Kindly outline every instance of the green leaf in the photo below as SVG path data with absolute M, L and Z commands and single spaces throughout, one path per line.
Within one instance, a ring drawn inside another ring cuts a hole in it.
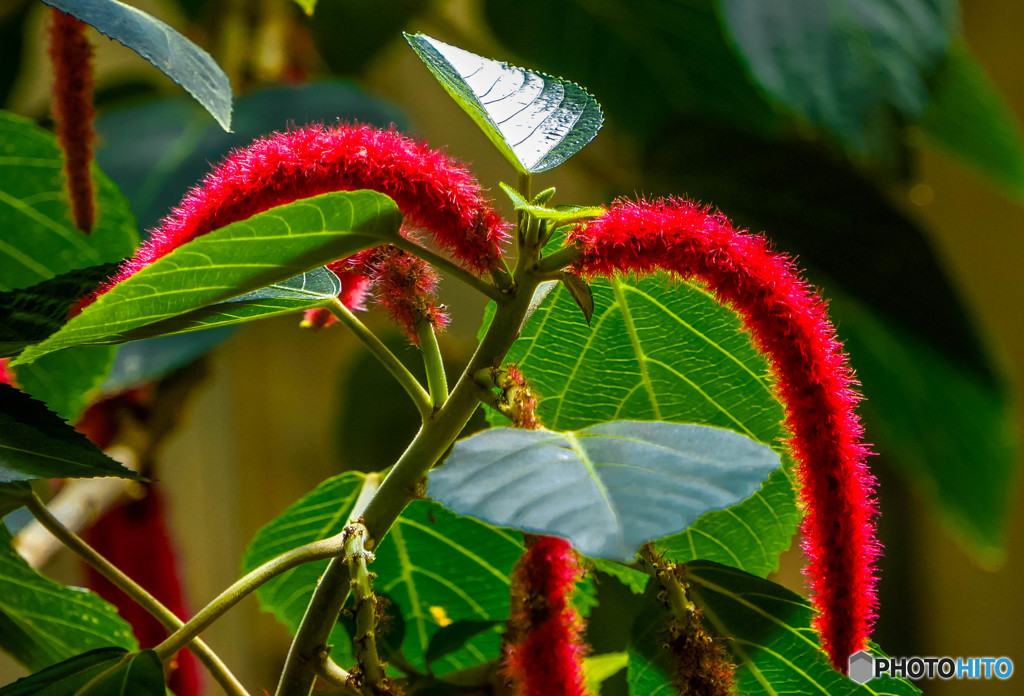
M 39 670 L 92 649 L 112 646 L 133 651 L 138 648 L 130 627 L 119 615 L 114 607 L 91 592 L 62 585 L 46 578 L 30 567 L 12 547 L 12 538 L 7 529 L 0 524 L 0 647 L 30 670 Z
M 460 649 L 468 642 L 480 634 L 500 627 L 503 622 L 498 620 L 461 620 L 441 627 L 430 639 L 424 655 L 424 661 L 428 668 L 436 661 Z
M 75 423 L 87 405 L 99 395 L 100 389 L 114 362 L 116 350 L 115 346 L 84 346 L 46 355 L 31 364 L 19 365 L 13 368 L 17 382 L 22 391 L 41 401 L 65 421 Z
M 317 0 L 295 0 L 296 4 L 300 6 L 306 14 L 312 16 L 316 7 Z
M 686 580 L 689 585 L 689 595 L 702 611 L 705 628 L 724 639 L 738 664 L 737 677 L 738 692 L 752 696 L 784 692 L 828 694 L 832 696 L 912 696 L 921 692 L 910 682 L 886 677 L 860 685 L 832 669 L 828 659 L 818 646 L 817 637 L 811 626 L 813 611 L 807 601 L 782 586 L 729 567 L 710 562 L 699 561 L 686 564 Z M 884 655 L 872 644 L 870 653 Z
M 604 681 L 618 673 L 628 665 L 628 654 L 624 652 L 619 652 L 585 657 L 584 662 L 584 672 L 586 677 L 588 688 L 592 693 L 599 694 L 601 685 Z
M 92 650 L 75 656 L 46 668 L 36 673 L 18 680 L 0 689 L 0 696 L 34 696 L 41 693 L 61 693 L 72 694 L 102 672 L 120 662 L 129 653 L 125 648 L 107 647 Z
M 126 202 L 109 179 L 93 167 L 98 220 L 90 235 L 85 235 L 75 228 L 71 219 L 62 171 L 62 153 L 53 135 L 39 128 L 27 119 L 0 111 L 0 292 L 29 287 L 70 271 L 121 260 L 132 251 L 138 239 L 134 220 Z
M 208 53 L 165 23 L 137 9 L 116 0 L 43 0 L 44 2 L 89 24 L 105 35 L 133 50 L 182 87 L 211 114 L 225 131 L 231 131 L 232 94 L 230 82 L 226 74 Z
M 614 577 L 627 587 L 635 594 L 643 594 L 650 578 L 648 574 L 617 562 L 601 559 L 592 559 L 596 570 Z
M 388 241 L 397 234 L 402 217 L 391 199 L 374 191 L 331 192 L 283 205 L 208 233 L 178 248 L 109 290 L 65 325 L 61 331 L 40 344 L 27 348 L 13 364 L 26 363 L 52 352 L 76 345 L 117 343 L 137 338 L 141 328 L 277 283 L 331 261 Z
M 24 289 L 5 292 L 0 292 L 0 357 L 8 357 L 16 354 L 29 345 L 40 342 L 63 326 L 70 311 L 80 298 L 94 290 L 98 285 L 116 272 L 117 264 L 110 263 L 72 271 Z
M 485 0 L 483 7 L 488 26 L 500 42 L 523 60 L 561 74 L 571 75 L 600 97 L 607 117 L 619 128 L 645 137 L 647 145 L 654 147 L 666 132 L 676 132 L 675 119 L 686 113 L 714 123 L 726 123 L 756 132 L 778 132 L 780 120 L 759 91 L 753 86 L 719 21 L 717 7 L 719 0 L 691 0 L 667 3 L 662 0 L 604 0 L 598 3 L 553 3 L 548 0 Z M 555 40 L 539 40 L 538 22 L 523 21 L 524 17 L 543 18 L 543 27 L 559 27 Z M 700 137 L 699 132 L 689 131 L 690 137 Z
M 826 4 L 812 0 L 793 0 L 766 3 L 759 0 L 719 0 L 724 23 L 752 77 L 779 103 L 813 125 L 833 134 L 851 151 L 886 159 L 902 124 L 922 118 L 930 101 L 929 85 L 939 71 L 957 25 L 956 3 L 950 0 L 835 0 Z
M 869 394 L 863 408 L 870 431 L 878 434 L 892 456 L 886 460 L 910 478 L 939 511 L 939 516 L 952 535 L 986 565 L 996 566 L 1004 559 L 1007 521 L 1011 510 L 1019 463 L 1019 446 L 1014 417 L 1009 414 L 1002 389 L 978 380 L 915 335 L 869 311 L 856 302 L 837 294 L 832 303 L 842 320 L 842 337 L 854 358 L 854 365 Z
M 948 56 L 930 107 L 921 125 L 928 136 L 949 153 L 977 169 L 1019 201 L 1024 201 L 1024 136 L 1019 122 L 1008 103 L 968 47 L 963 42 L 956 42 Z
M 89 652 L 19 681 L 0 691 L 0 696 L 11 696 L 43 693 L 47 696 L 166 696 L 167 692 L 164 679 L 163 666 L 159 658 L 153 650 L 145 650 L 129 656 L 122 650 L 101 649 Z M 92 681 L 107 671 L 111 672 L 97 682 Z
M 0 385 L 0 483 L 47 478 L 116 477 L 143 480 L 137 473 L 125 468 L 105 455 L 83 435 L 77 432 L 39 402 L 7 385 Z
M 31 498 L 32 490 L 27 481 L 13 481 L 15 482 L 0 483 L 0 519 L 15 510 L 26 504 Z
M 604 122 L 600 107 L 586 90 L 571 82 L 481 57 L 422 34 L 405 34 L 407 41 L 448 93 L 471 118 L 516 169 L 524 174 L 539 173 L 556 167 L 580 150 L 595 137 Z
M 145 325 L 125 333 L 121 339 L 138 340 L 231 326 L 270 317 L 293 313 L 320 306 L 335 299 L 341 291 L 341 282 L 333 272 L 321 267 L 295 277 L 228 300 L 187 312 L 171 318 Z
M 521 541 L 513 533 L 499 530 L 471 519 L 457 518 L 439 505 L 421 501 L 411 503 L 376 550 L 370 569 L 375 574 L 374 589 L 391 597 L 403 614 L 406 629 L 401 652 L 415 665 L 425 668 L 425 657 L 430 641 L 446 620 L 506 620 L 509 609 L 509 573 L 522 551 Z M 338 533 L 344 526 L 363 482 L 363 475 L 349 472 L 325 481 L 258 532 L 246 552 L 243 565 L 246 572 L 286 550 Z M 267 582 L 257 593 L 264 610 L 270 611 L 294 633 L 301 619 L 317 580 L 326 566 L 326 561 L 304 565 Z M 479 663 L 496 655 L 500 641 L 496 632 L 492 631 L 476 636 L 461 649 L 438 660 L 433 670 L 440 674 Z M 351 642 L 341 626 L 333 630 L 329 643 L 335 646 L 331 656 L 342 664 L 351 657 Z
M 706 426 L 658 422 L 612 421 L 573 432 L 495 428 L 457 442 L 443 467 L 431 473 L 427 494 L 457 513 L 523 531 L 566 538 L 585 556 L 632 562 L 642 545 L 688 527 L 700 514 L 734 505 L 758 489 L 762 479 L 779 466 L 779 455 L 766 446 L 730 431 Z
M 596 307 L 591 327 L 587 326 L 573 299 L 560 287 L 540 306 L 509 353 L 508 360 L 519 364 L 539 396 L 538 416 L 550 429 L 573 430 L 617 418 L 703 424 L 741 431 L 759 442 L 777 447 L 785 435 L 782 408 L 772 395 L 765 360 L 754 350 L 737 317 L 696 284 L 655 276 L 639 281 L 621 278 L 612 281 L 596 279 L 591 283 Z M 685 543 L 671 546 L 680 554 L 671 560 L 689 560 L 690 540 L 703 557 L 726 563 L 739 563 L 750 572 L 766 575 L 777 567 L 777 556 L 788 547 L 800 519 L 787 473 L 774 472 L 760 491 L 739 505 L 703 516 L 689 530 Z

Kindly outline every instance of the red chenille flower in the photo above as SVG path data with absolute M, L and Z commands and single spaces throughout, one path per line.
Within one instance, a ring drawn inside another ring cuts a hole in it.
M 582 620 L 569 601 L 582 574 L 575 552 L 567 540 L 554 537 L 528 537 L 526 550 L 517 563 L 512 575 L 512 605 L 508 631 L 505 641 L 503 672 L 510 679 L 514 696 L 584 696 L 588 693 L 582 665 L 586 649 L 581 639 Z
M 733 229 L 727 218 L 682 199 L 652 202 L 618 201 L 602 216 L 569 236 L 582 252 L 576 268 L 585 275 L 609 276 L 617 272 L 647 273 L 662 270 L 700 279 L 723 301 L 738 311 L 759 350 L 770 359 L 778 393 L 786 408 L 786 423 L 792 435 L 790 443 L 801 484 L 800 500 L 806 512 L 803 523 L 804 549 L 809 559 L 806 571 L 819 612 L 814 623 L 835 669 L 846 672 L 848 655 L 864 648 L 877 614 L 875 561 L 882 551 L 875 534 L 876 503 L 873 496 L 875 481 L 864 461 L 869 454 L 855 407 L 860 398 L 856 380 L 826 312 L 825 304 L 800 276 L 790 258 L 772 251 L 766 238 Z
M 279 205 L 328 192 L 372 189 L 392 197 L 404 215 L 405 230 L 423 230 L 436 245 L 468 268 L 480 274 L 497 265 L 509 227 L 492 208 L 475 179 L 455 160 L 397 132 L 365 126 L 341 124 L 329 128 L 313 125 L 269 136 L 229 155 L 200 185 L 194 188 L 100 292 L 119 283 L 181 245 L 201 235 Z M 357 305 L 361 298 L 357 292 L 349 298 Z

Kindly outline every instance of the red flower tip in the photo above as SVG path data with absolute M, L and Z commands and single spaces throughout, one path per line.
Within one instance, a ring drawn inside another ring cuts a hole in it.
M 13 369 L 9 367 L 9 358 L 0 358 L 0 384 L 8 385 L 13 387 L 17 387 L 16 377 Z
M 392 196 L 404 216 L 404 231 L 424 230 L 434 243 L 467 267 L 481 274 L 498 264 L 509 227 L 492 208 L 475 179 L 457 161 L 393 130 L 381 130 L 369 126 L 341 124 L 330 128 L 313 125 L 267 137 L 229 155 L 200 185 L 193 189 L 99 293 L 122 281 L 184 243 L 220 227 L 292 201 L 334 191 L 370 189 Z
M 576 555 L 568 541 L 553 536 L 528 537 L 526 551 L 517 563 L 512 578 L 512 608 L 505 642 L 503 672 L 511 680 L 514 696 L 583 696 L 589 693 L 582 666 L 586 648 L 581 639 L 582 620 L 569 601 L 582 574 Z
M 90 166 L 95 135 L 93 130 L 94 112 L 92 101 L 93 83 L 92 48 L 86 35 L 87 25 L 71 15 L 54 8 L 51 13 L 49 53 L 54 71 L 54 101 L 53 110 L 57 136 L 64 153 L 64 172 L 67 179 L 73 217 L 77 228 L 87 234 L 95 223 L 95 210 Z
M 733 229 L 727 218 L 683 199 L 652 202 L 617 201 L 604 215 L 569 235 L 583 252 L 576 269 L 587 275 L 609 275 L 617 271 L 644 273 L 663 270 L 704 281 L 720 300 L 732 306 L 741 316 L 757 347 L 770 359 L 778 394 L 786 407 L 786 423 L 792 435 L 790 443 L 801 484 L 800 501 L 806 512 L 803 522 L 804 548 L 809 559 L 806 571 L 818 611 L 815 621 L 823 646 L 836 669 L 845 673 L 849 655 L 865 647 L 876 617 L 876 561 L 882 549 L 875 535 L 875 481 L 865 462 L 869 452 L 855 407 L 860 398 L 856 381 L 821 300 L 799 274 L 790 258 L 773 252 L 764 237 Z

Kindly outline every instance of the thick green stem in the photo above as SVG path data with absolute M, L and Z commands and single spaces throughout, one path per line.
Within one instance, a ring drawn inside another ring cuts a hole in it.
M 478 277 L 471 272 L 460 266 L 449 259 L 403 237 L 398 240 L 394 241 L 394 245 L 426 261 L 437 268 L 444 271 L 490 298 L 497 301 L 504 298 L 504 294 L 498 287 Z
M 356 657 L 360 668 L 362 679 L 361 689 L 366 694 L 371 695 L 384 690 L 387 680 L 377 647 L 376 638 L 377 617 L 376 612 L 376 598 L 372 590 L 371 579 L 366 560 L 374 558 L 372 553 L 366 550 L 364 545 L 367 539 L 367 531 L 363 525 L 356 523 L 346 527 L 347 537 L 344 559 L 355 595 L 355 635 L 353 641 Z
M 184 624 L 174 613 L 95 550 L 52 515 L 42 500 L 34 492 L 26 506 L 38 522 L 67 547 L 155 618 L 170 631 L 180 630 Z M 249 696 L 244 687 L 215 653 L 202 641 L 194 640 L 189 648 L 229 696 Z
M 384 344 L 376 335 L 372 332 L 339 300 L 335 299 L 327 308 L 361 340 L 396 379 L 409 395 L 424 420 L 429 418 L 433 407 L 430 396 L 415 377 Z
M 556 274 L 577 261 L 580 255 L 580 251 L 576 246 L 569 245 L 558 250 L 540 259 L 537 264 L 537 272 L 546 276 Z
M 443 407 L 427 420 L 408 448 L 390 472 L 364 513 L 362 520 L 369 534 L 368 549 L 380 541 L 408 503 L 416 497 L 424 476 L 443 456 L 479 405 L 480 386 L 472 378 L 479 370 L 499 365 L 518 335 L 538 281 L 526 269 L 518 266 L 516 274 L 517 293 L 503 298 L 484 337 Z M 336 558 L 322 577 L 293 642 L 277 691 L 277 696 L 308 696 L 315 680 L 315 655 L 325 645 L 336 618 L 348 595 L 351 577 L 345 564 Z M 535 258 L 536 250 L 528 252 Z
M 318 656 L 319 660 L 316 666 L 316 674 L 327 683 L 339 689 L 346 696 L 361 696 L 359 689 L 352 686 L 353 682 L 353 675 L 336 664 L 329 656 L 329 651 L 325 648 Z
M 448 392 L 447 379 L 443 362 L 433 325 L 428 321 L 421 319 L 417 326 L 417 334 L 424 360 L 429 392 L 434 408 L 440 408 L 448 398 Z

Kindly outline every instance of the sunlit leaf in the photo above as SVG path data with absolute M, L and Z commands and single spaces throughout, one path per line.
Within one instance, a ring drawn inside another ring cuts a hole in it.
M 422 34 L 406 35 L 406 39 L 444 88 L 510 162 L 522 173 L 539 173 L 556 167 L 581 149 L 595 137 L 604 120 L 599 105 L 587 91 L 571 82 L 481 57 Z
M 231 131 L 232 92 L 228 77 L 210 55 L 167 24 L 138 9 L 115 0 L 42 0 L 47 3 L 93 26 L 100 32 L 133 50 L 186 90 L 214 117 L 224 130 Z
M 285 280 L 336 259 L 386 242 L 398 233 L 401 216 L 394 202 L 380 193 L 365 191 L 328 193 L 283 205 L 201 236 L 175 250 L 108 290 L 45 342 L 26 349 L 13 364 L 32 361 L 45 354 L 72 346 L 117 343 L 138 338 L 139 329 Z

